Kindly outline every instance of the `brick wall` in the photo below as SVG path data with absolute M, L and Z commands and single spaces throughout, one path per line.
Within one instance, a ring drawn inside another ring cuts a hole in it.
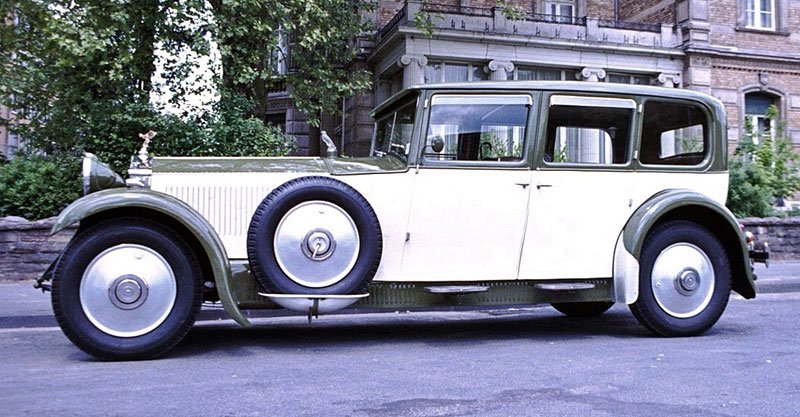
M 41 275 L 58 255 L 75 232 L 75 228 L 70 228 L 61 232 L 54 236 L 48 236 L 55 219 L 47 219 L 33 222 L 29 222 L 23 219 L 7 217 L 8 218 L 0 218 L 0 281 L 16 281 L 37 279 Z
M 747 218 L 740 221 L 745 225 L 746 229 L 754 233 L 759 241 L 763 241 L 769 243 L 771 253 L 770 256 L 772 260 L 796 260 L 800 259 L 800 218 Z
M 647 23 L 675 23 L 675 1 L 671 0 L 619 0 L 619 19 L 623 21 Z
M 738 142 L 736 139 L 743 128 L 744 109 L 743 108 L 744 98 L 741 89 L 746 87 L 764 90 L 780 96 L 779 105 L 782 111 L 781 118 L 787 122 L 785 135 L 793 141 L 795 148 L 800 150 L 800 68 L 787 64 L 765 63 L 760 61 L 730 60 L 717 58 L 712 60 L 711 81 L 714 95 L 721 99 L 725 105 L 728 115 L 728 126 L 732 130 L 729 144 L 733 149 Z
M 596 18 L 607 20 L 615 20 L 614 11 L 614 0 L 587 0 L 586 5 L 586 16 Z

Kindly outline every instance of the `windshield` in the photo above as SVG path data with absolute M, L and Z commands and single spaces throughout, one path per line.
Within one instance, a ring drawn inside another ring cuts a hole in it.
M 373 151 L 373 156 L 382 156 L 393 155 L 406 162 L 410 147 L 416 110 L 416 96 L 414 99 L 402 102 L 399 106 L 384 112 L 377 118 Z

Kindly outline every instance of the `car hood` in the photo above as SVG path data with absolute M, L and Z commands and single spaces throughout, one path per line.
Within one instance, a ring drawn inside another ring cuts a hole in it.
M 333 175 L 344 175 L 393 172 L 407 171 L 407 164 L 394 157 L 370 157 L 356 158 L 338 157 L 330 158 L 308 157 L 155 157 L 152 162 L 153 173 L 207 173 L 211 172 L 230 173 L 256 172 L 295 173 L 327 173 Z

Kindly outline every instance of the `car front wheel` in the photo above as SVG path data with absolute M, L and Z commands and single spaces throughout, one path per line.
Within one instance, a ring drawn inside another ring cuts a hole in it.
M 125 218 L 101 222 L 82 231 L 70 242 L 57 264 L 53 278 L 52 297 L 53 309 L 58 322 L 65 334 L 77 347 L 98 358 L 116 360 L 145 359 L 159 356 L 173 347 L 187 334 L 195 319 L 202 301 L 202 279 L 200 267 L 194 253 L 180 235 L 158 223 L 132 218 Z
M 727 255 L 721 243 L 711 232 L 696 223 L 685 221 L 669 221 L 654 227 L 645 240 L 640 258 L 639 297 L 629 308 L 640 323 L 655 333 L 664 336 L 691 336 L 703 333 L 716 323 L 726 307 L 731 289 L 731 269 Z

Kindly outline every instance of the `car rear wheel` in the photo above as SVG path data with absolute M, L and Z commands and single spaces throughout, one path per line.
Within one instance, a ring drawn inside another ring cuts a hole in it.
M 52 302 L 56 319 L 67 337 L 79 348 L 98 358 L 114 360 L 147 359 L 164 354 L 182 340 L 193 324 L 202 302 L 202 277 L 200 267 L 194 253 L 180 235 L 160 224 L 140 219 L 126 218 L 105 221 L 83 230 L 70 242 L 57 263 L 53 277 Z
M 731 270 L 727 254 L 718 239 L 704 227 L 688 221 L 669 221 L 656 226 L 649 234 L 644 243 L 640 260 L 639 298 L 630 307 L 633 314 L 645 327 L 662 336 L 689 336 L 703 333 L 716 323 L 726 307 L 731 289 Z

